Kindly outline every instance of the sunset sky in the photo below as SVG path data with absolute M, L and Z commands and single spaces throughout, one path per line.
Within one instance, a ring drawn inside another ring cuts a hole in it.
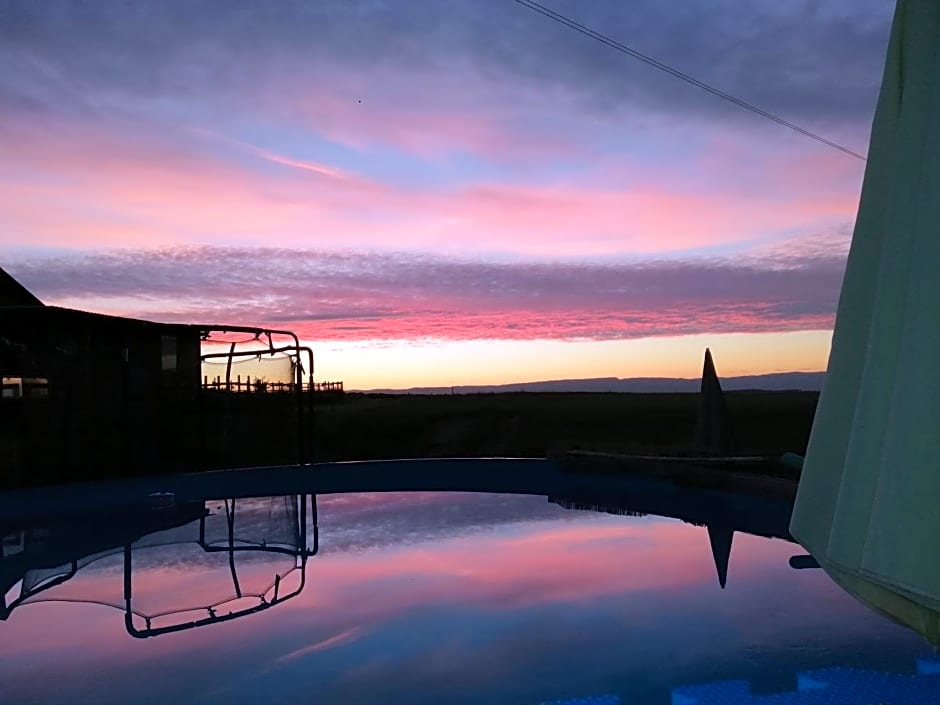
M 345 380 L 349 388 L 496 383 L 553 378 L 696 375 L 708 344 L 723 375 L 825 369 L 832 322 L 865 164 L 677 81 L 509 0 L 320 0 L 304 2 L 0 2 L 0 263 L 47 303 L 169 321 L 269 325 L 296 330 L 318 353 L 317 378 Z M 865 154 L 893 6 L 890 0 L 795 2 L 546 0 L 547 6 L 746 100 Z

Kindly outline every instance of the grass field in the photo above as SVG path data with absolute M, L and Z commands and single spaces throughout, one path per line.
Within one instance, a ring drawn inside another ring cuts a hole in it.
M 315 451 L 317 460 L 380 459 L 402 457 L 459 457 L 514 456 L 543 457 L 574 449 L 644 453 L 681 453 L 690 451 L 698 405 L 697 394 L 502 393 L 492 394 L 421 396 L 348 394 L 334 403 L 318 406 L 315 421 Z M 734 392 L 725 394 L 740 454 L 805 453 L 818 395 L 814 392 Z
M 351 393 L 318 395 L 313 420 L 313 458 L 319 461 L 446 457 L 548 457 L 574 449 L 626 453 L 689 454 L 698 407 L 698 394 L 536 393 L 445 395 L 376 395 Z M 85 455 L 75 456 L 59 439 L 62 433 L 49 433 L 39 407 L 0 433 L 0 490 L 23 486 L 223 468 L 292 464 L 298 461 L 298 429 L 295 398 L 289 394 L 209 394 L 196 407 L 154 409 L 147 417 L 130 425 L 126 439 L 119 428 L 90 422 L 72 434 L 97 432 L 93 439 L 83 435 Z M 733 392 L 725 394 L 740 454 L 757 455 L 805 452 L 818 394 L 802 392 Z M 162 423 L 149 448 L 134 436 L 134 429 L 150 427 Z M 133 462 L 121 462 L 121 444 Z M 65 468 L 60 461 L 65 456 L 76 462 Z

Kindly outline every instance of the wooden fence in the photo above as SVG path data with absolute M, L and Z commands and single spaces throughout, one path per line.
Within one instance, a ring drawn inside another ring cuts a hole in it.
M 271 381 L 247 376 L 243 379 L 241 375 L 236 375 L 227 382 L 220 375 L 211 380 L 206 374 L 203 380 L 202 389 L 219 391 L 265 393 L 282 393 L 296 391 L 297 383 L 278 381 Z M 332 382 L 313 382 L 313 392 L 344 392 L 343 381 L 334 381 Z M 311 387 L 310 383 L 303 383 L 301 388 L 305 391 L 309 391 Z
M 314 387 L 315 391 L 320 391 L 324 392 L 328 391 L 339 392 L 344 392 L 343 381 L 336 381 L 334 382 L 326 382 L 314 383 Z

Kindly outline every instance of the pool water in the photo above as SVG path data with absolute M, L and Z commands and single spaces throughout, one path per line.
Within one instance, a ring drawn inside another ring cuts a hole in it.
M 0 625 L 0 703 L 387 703 L 392 704 L 577 702 L 672 705 L 828 703 L 940 703 L 940 658 L 921 637 L 879 616 L 840 591 L 820 569 L 794 570 L 788 560 L 804 551 L 787 540 L 736 532 L 727 555 L 729 533 L 619 506 L 591 506 L 530 495 L 446 492 L 360 492 L 178 503 L 175 507 L 92 513 L 3 527 L 6 610 Z M 36 592 L 23 601 L 21 576 L 29 550 Z

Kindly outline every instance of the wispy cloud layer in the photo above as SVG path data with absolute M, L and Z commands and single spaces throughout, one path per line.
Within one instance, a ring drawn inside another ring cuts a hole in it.
M 836 154 L 813 157 L 767 154 L 753 170 L 748 159 L 732 156 L 719 144 L 699 156 L 692 170 L 671 173 L 661 165 L 648 168 L 626 159 L 618 168 L 605 167 L 589 175 L 520 182 L 491 177 L 449 185 L 403 184 L 359 174 L 332 163 L 272 150 L 205 129 L 175 129 L 169 142 L 156 131 L 135 136 L 120 134 L 121 122 L 114 129 L 65 127 L 53 130 L 24 126 L 18 138 L 2 145 L 6 159 L 0 166 L 1 244 L 70 247 L 122 246 L 135 248 L 188 243 L 333 248 L 341 246 L 394 249 L 503 252 L 550 256 L 667 252 L 732 244 L 788 232 L 824 229 L 850 219 L 857 203 L 858 167 Z M 829 181 L 806 186 L 812 174 L 828 170 Z
M 420 338 L 463 339 L 496 338 L 610 339 L 709 332 L 758 332 L 825 328 L 831 323 L 844 261 L 842 253 L 786 258 L 755 255 L 745 262 L 722 259 L 688 261 L 578 262 L 492 262 L 407 253 L 218 248 L 209 247 L 97 253 L 17 261 L 10 270 L 47 301 L 125 313 L 154 315 L 171 320 L 289 323 L 310 338 L 350 340 Z

